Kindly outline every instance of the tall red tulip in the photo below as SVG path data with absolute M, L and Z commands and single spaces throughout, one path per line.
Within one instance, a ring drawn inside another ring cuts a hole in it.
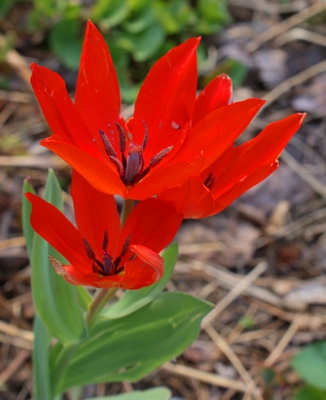
M 250 99 L 232 104 L 231 85 L 230 79 L 224 75 L 212 81 L 196 99 L 197 80 L 196 51 L 200 38 L 193 38 L 174 48 L 156 62 L 148 74 L 141 88 L 135 104 L 134 116 L 125 122 L 120 113 L 120 94 L 117 77 L 108 48 L 103 38 L 91 22 L 88 23 L 82 53 L 81 62 L 74 103 L 69 97 L 64 82 L 60 76 L 46 68 L 33 64 L 31 82 L 37 98 L 53 134 L 41 143 L 66 161 L 98 190 L 110 194 L 119 194 L 125 198 L 141 200 L 161 193 L 164 189 L 176 186 L 193 176 L 197 176 L 225 152 L 245 129 L 264 102 L 258 99 Z
M 67 259 L 68 265 L 63 265 L 56 260 L 52 259 L 52 265 L 68 282 L 78 285 L 85 285 L 104 288 L 118 287 L 126 289 L 136 289 L 150 285 L 162 277 L 164 267 L 162 258 L 158 253 L 168 245 L 175 235 L 182 221 L 182 215 L 176 212 L 170 204 L 156 199 L 150 199 L 140 202 L 131 212 L 125 224 L 121 227 L 116 204 L 113 196 L 98 191 L 83 179 L 78 173 L 74 173 L 71 188 L 74 205 L 77 228 L 56 208 L 42 199 L 30 193 L 25 194 L 32 205 L 31 223 L 35 231 L 53 246 L 60 253 Z

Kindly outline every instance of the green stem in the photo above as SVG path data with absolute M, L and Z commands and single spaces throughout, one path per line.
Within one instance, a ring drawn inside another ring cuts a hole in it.
M 134 200 L 126 199 L 125 198 L 123 205 L 121 216 L 121 225 L 122 227 L 125 223 L 128 217 L 134 206 Z
M 100 289 L 95 296 L 88 313 L 86 318 L 86 322 L 88 326 L 90 326 L 93 320 L 103 308 L 106 304 L 115 294 L 117 290 L 117 288 L 113 288 L 108 290 L 106 289 Z
M 86 322 L 89 327 L 93 320 L 104 307 L 109 300 L 116 294 L 117 288 L 113 288 L 108 290 L 104 289 L 99 290 L 95 296 L 88 313 L 86 317 Z M 134 200 L 125 199 L 123 205 L 121 216 L 121 225 L 122 227 L 125 223 L 134 206 Z

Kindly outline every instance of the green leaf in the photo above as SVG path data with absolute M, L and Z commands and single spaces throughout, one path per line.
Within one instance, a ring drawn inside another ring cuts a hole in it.
M 69 20 L 63 20 L 57 23 L 53 28 L 50 33 L 49 39 L 51 48 L 60 60 L 65 67 L 72 70 L 78 70 L 82 46 L 82 39 L 80 35 L 80 23 L 76 20 L 73 19 Z
M 26 198 L 24 194 L 28 192 L 35 194 L 33 187 L 32 187 L 27 179 L 25 179 L 23 184 L 23 188 L 22 209 L 22 226 L 24 235 L 26 242 L 27 251 L 29 255 L 30 258 L 31 257 L 34 237 L 34 231 L 30 224 L 30 218 L 32 207 L 30 203 Z
M 63 377 L 59 390 L 63 391 L 71 387 L 100 382 L 124 381 L 122 380 L 134 381 L 138 380 L 165 362 L 177 356 L 193 342 L 198 335 L 202 318 L 211 310 L 211 305 L 204 301 L 196 299 L 185 293 L 173 292 L 164 292 L 148 305 L 125 317 L 113 320 L 104 319 L 93 326 L 90 332 L 90 337 L 81 344 L 75 354 Z
M 34 335 L 33 358 L 33 392 L 34 394 L 33 399 L 36 400 L 52 399 L 52 395 L 50 381 L 49 358 L 49 354 L 48 350 L 50 345 L 51 336 L 49 331 L 46 326 L 38 316 L 36 313 L 34 320 Z
M 218 22 L 222 24 L 226 24 L 231 22 L 231 17 L 228 11 L 226 3 L 224 0 L 198 0 L 198 12 L 202 20 L 209 22 Z
M 119 46 L 132 54 L 135 61 L 142 62 L 147 60 L 153 56 L 164 43 L 165 38 L 165 34 L 163 30 L 160 26 L 156 24 L 152 24 L 144 30 L 138 33 L 131 33 L 124 31 L 119 31 L 115 32 L 114 37 L 116 45 Z
M 48 243 L 35 233 L 31 260 L 32 266 L 32 290 L 35 307 L 38 314 L 53 335 L 65 344 L 69 344 L 77 342 L 87 335 L 86 327 L 83 315 L 84 311 L 82 305 L 86 305 L 90 300 L 83 287 L 77 287 L 68 283 L 61 277 L 57 275 L 51 266 L 47 256 L 50 255 L 62 263 L 66 263 L 62 256 L 55 251 Z M 53 172 L 51 170 L 49 173 L 44 196 L 45 200 L 62 210 L 63 206 L 60 186 Z
M 144 30 L 155 22 L 155 18 L 152 7 L 145 7 L 132 14 L 132 18 L 131 18 L 124 22 L 122 26 L 127 32 L 132 33 L 136 33 L 140 32 Z
M 299 389 L 295 394 L 293 398 L 293 400 L 326 400 L 326 394 L 318 389 L 313 387 L 307 386 L 304 387 Z
M 6 17 L 9 12 L 13 6 L 15 2 L 15 0 L 2 0 L 2 2 L 0 4 L 0 17 L 2 18 Z
M 322 341 L 307 345 L 297 354 L 292 358 L 291 365 L 302 378 L 305 382 L 318 388 L 322 390 L 326 390 L 326 382 L 325 378 L 326 374 L 326 341 Z
M 113 27 L 119 24 L 125 20 L 128 14 L 130 9 L 128 1 L 104 0 L 98 0 L 95 4 L 91 14 L 91 19 L 95 21 L 100 21 L 103 26 L 103 24 L 109 27 Z
M 165 388 L 153 388 L 155 389 L 151 389 L 144 391 L 132 391 L 134 392 L 119 395 L 103 397 L 99 397 L 86 399 L 87 400 L 169 400 L 171 394 L 169 390 Z
M 134 59 L 139 62 L 147 61 L 160 47 L 164 42 L 165 38 L 165 34 L 163 30 L 159 25 L 153 24 L 141 33 L 134 35 L 133 39 L 135 43 L 135 47 L 133 53 Z
M 183 1 L 173 0 L 168 2 L 161 0 L 157 1 L 153 4 L 155 11 L 156 18 L 158 22 L 162 27 L 167 34 L 172 35 L 182 31 L 186 31 L 186 26 L 194 24 L 197 19 L 195 13 L 187 3 Z
M 150 286 L 137 290 L 127 291 L 122 298 L 117 303 L 105 310 L 105 317 L 112 319 L 121 318 L 136 311 L 145 306 L 152 301 L 163 291 L 173 272 L 178 255 L 178 246 L 176 243 L 169 246 L 165 251 L 163 255 L 164 263 L 164 275 L 158 282 Z

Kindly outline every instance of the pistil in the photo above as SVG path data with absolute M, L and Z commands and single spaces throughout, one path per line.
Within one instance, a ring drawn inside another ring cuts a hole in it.
M 147 145 L 149 138 L 149 133 L 145 121 L 143 121 L 144 129 L 144 137 L 141 145 L 135 144 L 127 135 L 122 126 L 118 123 L 115 124 L 119 135 L 119 145 L 120 155 L 119 157 L 109 138 L 103 131 L 100 131 L 101 138 L 104 146 L 105 151 L 111 161 L 115 166 L 122 182 L 127 186 L 131 186 L 135 184 L 145 177 L 149 173 L 151 169 L 158 165 L 172 150 L 174 146 L 170 146 L 159 151 L 155 156 L 151 158 L 147 166 L 145 168 L 143 153 Z M 128 151 L 127 148 L 127 140 L 129 140 Z

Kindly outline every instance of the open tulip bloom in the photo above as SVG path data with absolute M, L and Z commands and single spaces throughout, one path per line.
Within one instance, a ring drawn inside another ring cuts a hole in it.
M 33 190 L 26 182 L 23 217 L 26 240 L 32 263 L 32 289 L 37 316 L 35 326 L 35 400 L 54 399 L 70 387 L 99 382 L 137 380 L 168 360 L 180 354 L 198 335 L 201 320 L 210 311 L 210 305 L 185 293 L 162 292 L 173 270 L 177 255 L 175 246 L 160 254 L 174 238 L 184 218 L 203 218 L 218 213 L 243 193 L 270 175 L 278 166 L 278 157 L 302 123 L 304 114 L 295 114 L 270 124 L 251 140 L 240 145 L 235 143 L 265 102 L 255 98 L 233 102 L 231 78 L 224 74 L 216 77 L 197 95 L 197 67 L 196 52 L 200 39 L 193 38 L 174 48 L 156 62 L 146 77 L 135 103 L 134 115 L 125 121 L 122 117 L 119 85 L 111 57 L 104 39 L 92 23 L 88 21 L 74 101 L 70 99 L 63 80 L 57 73 L 33 63 L 31 83 L 53 135 L 40 142 L 68 163 L 73 169 L 71 192 L 74 208 L 74 223 L 62 213 L 62 198 L 54 194 L 61 188 L 50 172 L 44 199 L 32 194 Z M 112 305 L 105 306 L 117 289 L 127 289 L 126 293 Z M 123 210 L 120 217 L 114 195 L 124 198 Z M 93 298 L 85 287 L 101 288 Z M 166 399 L 167 392 L 157 393 L 157 400 Z
M 196 99 L 197 81 L 196 51 L 200 38 L 190 39 L 170 51 L 153 65 L 141 88 L 135 104 L 134 115 L 125 122 L 120 113 L 120 93 L 116 73 L 106 43 L 93 24 L 89 21 L 84 42 L 74 102 L 69 97 L 64 82 L 60 76 L 46 68 L 33 64 L 31 82 L 40 105 L 52 131 L 53 135 L 40 143 L 60 156 L 96 188 L 100 191 L 111 194 L 118 194 L 125 198 L 140 200 L 159 194 L 164 190 L 181 184 L 194 176 L 198 176 L 227 152 L 265 102 L 255 98 L 232 103 L 231 80 L 225 75 L 215 78 Z M 272 126 L 264 137 L 262 147 L 268 148 L 272 145 L 280 150 L 274 154 L 273 164 L 286 143 L 298 128 L 302 120 L 302 115 L 298 114 L 286 122 Z M 254 169 L 261 167 L 261 162 L 250 161 Z M 242 149 L 241 156 L 249 149 Z M 234 163 L 233 155 L 229 162 Z
M 77 228 L 55 207 L 37 196 L 30 193 L 25 194 L 32 205 L 31 223 L 35 231 L 47 241 L 71 263 L 64 265 L 52 258 L 52 264 L 58 274 L 62 275 L 67 281 L 73 284 L 109 288 L 116 287 L 126 289 L 137 289 L 152 284 L 162 277 L 164 268 L 162 257 L 157 253 L 164 249 L 171 241 L 175 235 L 182 221 L 182 215 L 177 213 L 171 204 L 155 199 L 149 199 L 138 204 L 131 212 L 125 224 L 121 227 L 116 203 L 113 196 L 99 192 L 85 181 L 78 173 L 74 173 L 72 181 L 71 190 L 77 224 Z

